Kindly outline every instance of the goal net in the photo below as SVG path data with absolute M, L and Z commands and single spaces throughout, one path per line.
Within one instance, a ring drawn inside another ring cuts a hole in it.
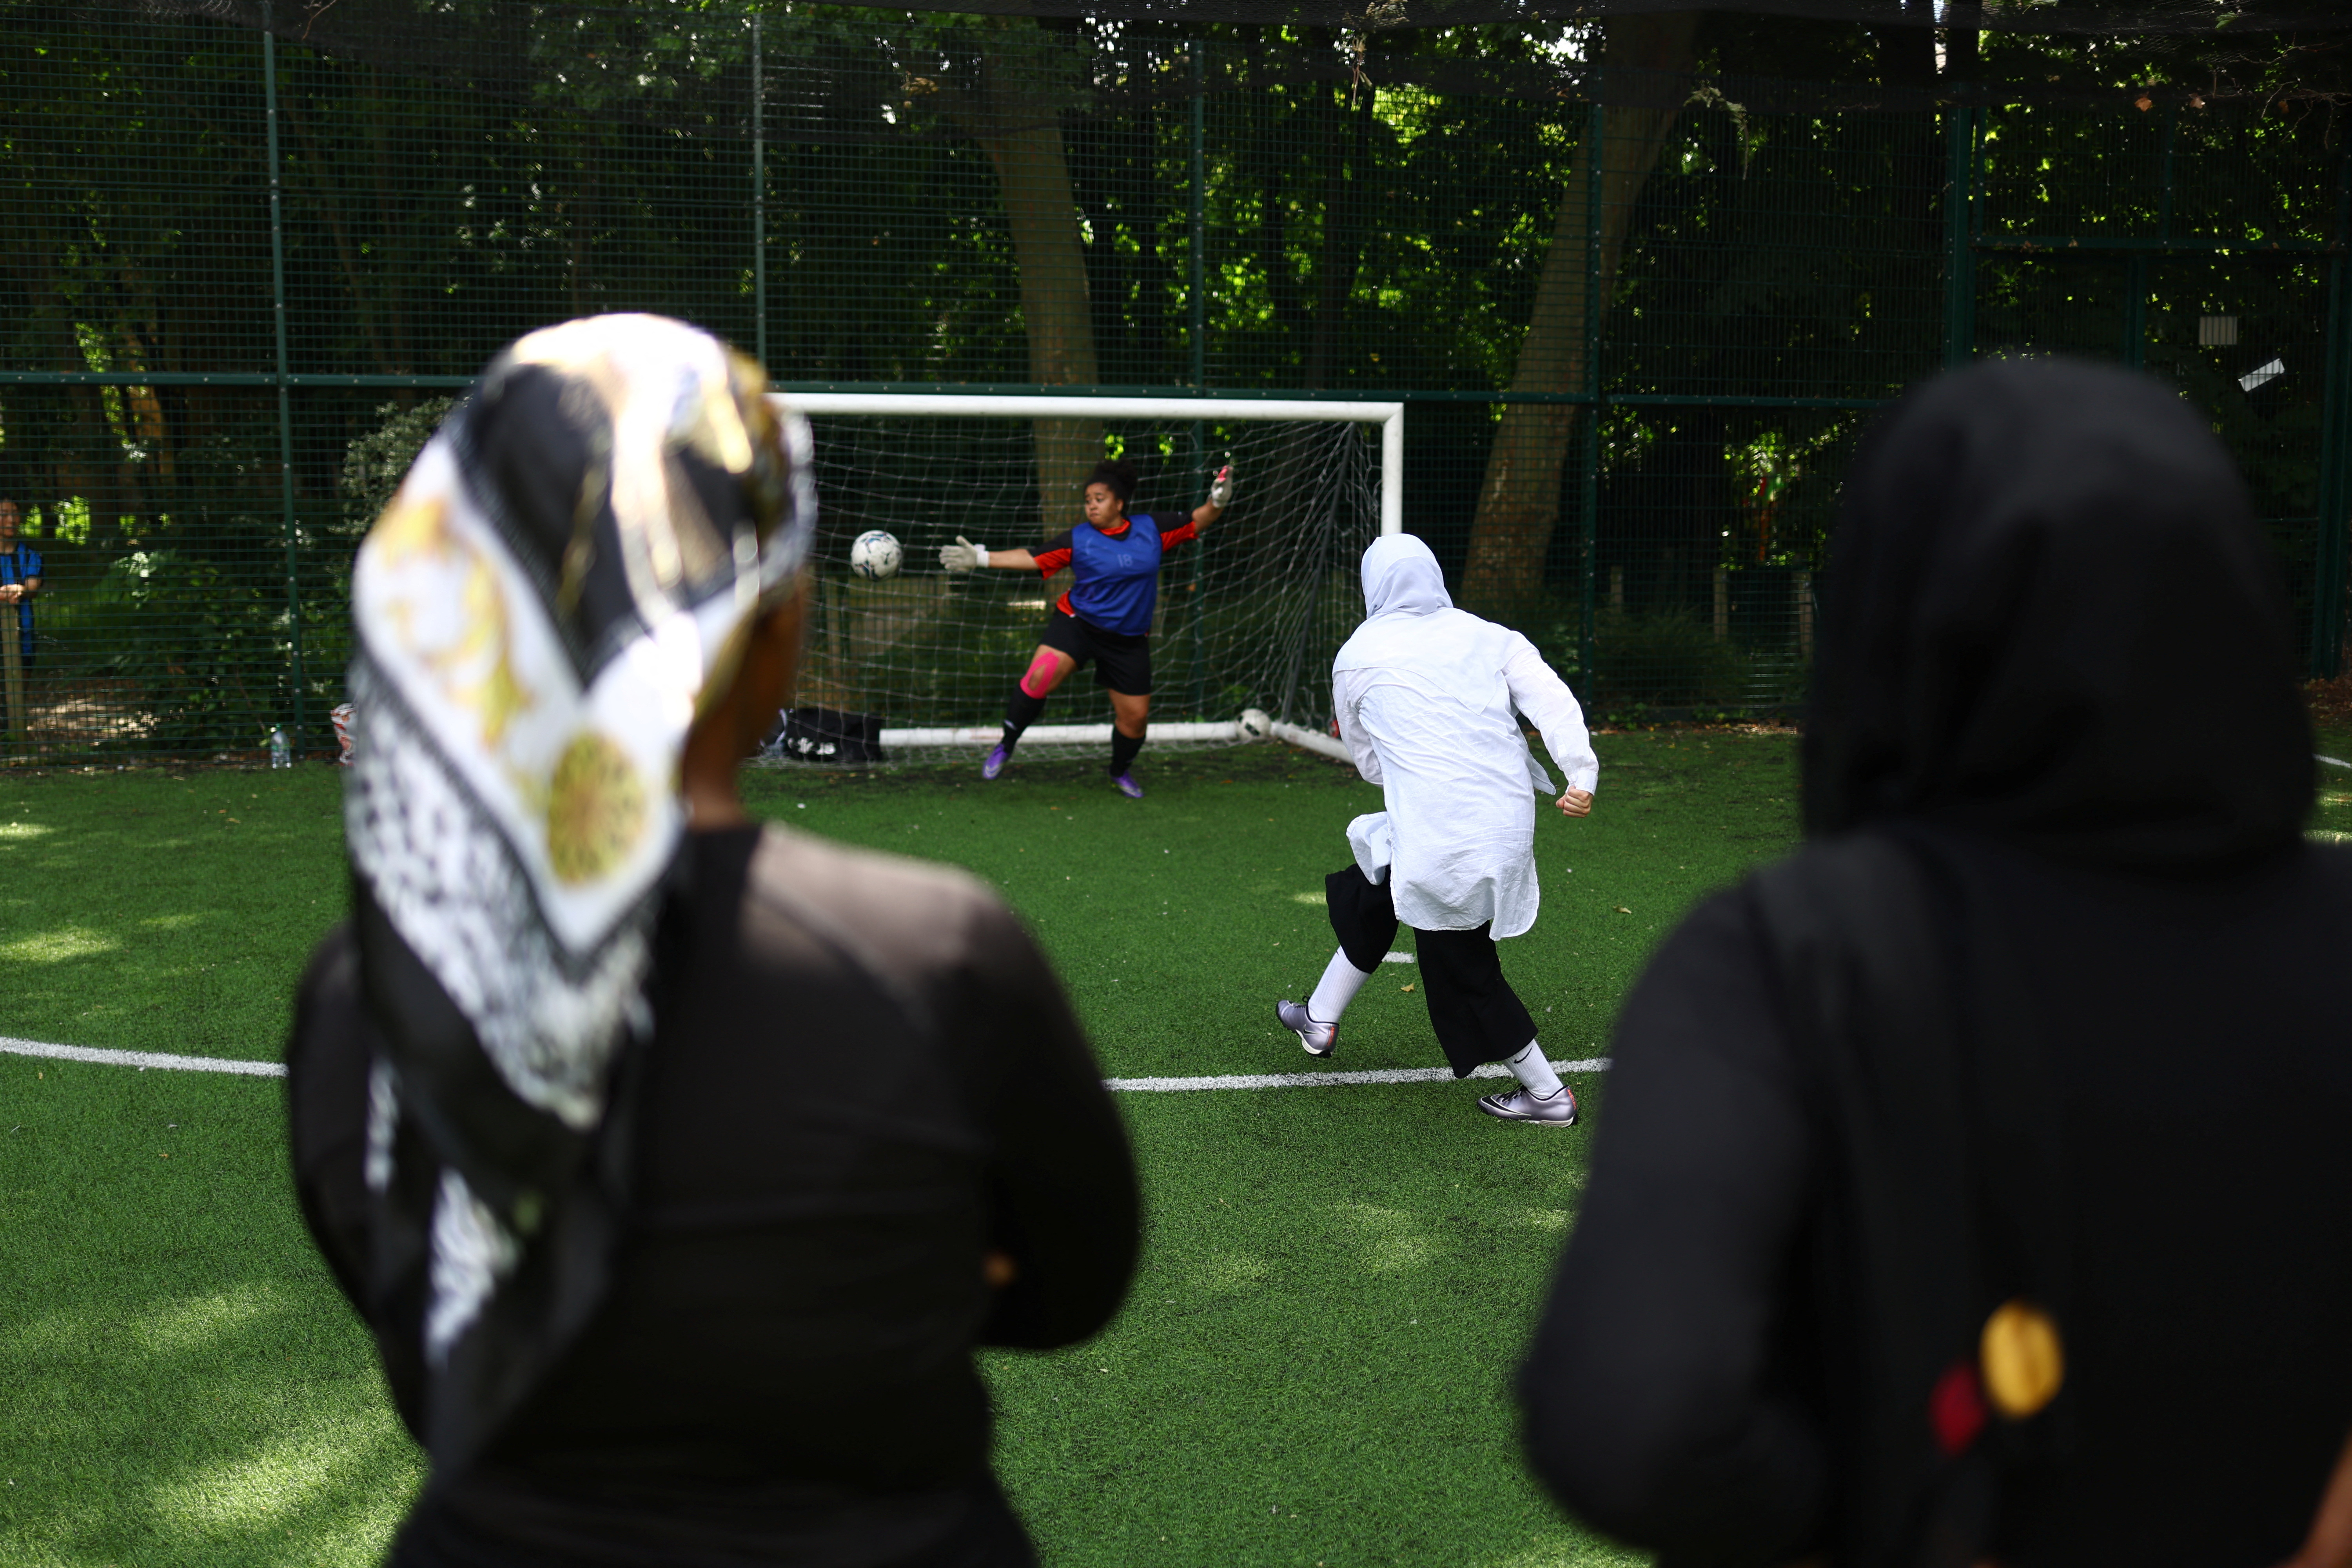
M 1032 548 L 1084 521 L 1079 500 L 1084 476 L 1103 457 L 1125 458 L 1140 474 L 1129 511 L 1177 521 L 1203 500 L 1217 468 L 1233 463 L 1234 499 L 1215 524 L 1165 560 L 1152 630 L 1154 742 L 1231 740 L 1236 717 L 1251 708 L 1318 732 L 1329 723 L 1329 661 L 1362 616 L 1358 563 L 1371 539 L 1401 524 L 1402 405 L 1338 402 L 791 393 L 779 399 L 811 417 L 822 521 L 817 599 L 796 703 L 867 720 L 890 755 L 992 742 L 1009 696 L 1070 577 L 997 569 L 950 574 L 938 564 L 939 548 L 961 537 L 993 549 Z M 1064 682 L 1029 740 L 1045 743 L 1107 735 L 1109 702 L 1087 669 Z M 904 553 L 897 576 L 869 582 L 850 570 L 851 542 L 875 528 L 894 535 Z

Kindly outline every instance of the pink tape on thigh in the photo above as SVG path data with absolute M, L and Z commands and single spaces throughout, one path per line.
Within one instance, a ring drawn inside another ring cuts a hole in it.
M 1020 689 L 1024 694 L 1040 699 L 1046 697 L 1059 679 L 1061 672 L 1061 657 L 1052 650 L 1041 647 L 1037 651 L 1031 665 L 1019 682 Z

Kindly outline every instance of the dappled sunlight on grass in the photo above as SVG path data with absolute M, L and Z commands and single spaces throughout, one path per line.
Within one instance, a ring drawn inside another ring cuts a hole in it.
M 1463 1559 L 1465 1568 L 1600 1568 L 1600 1564 L 1613 1568 L 1644 1561 L 1642 1555 L 1605 1542 L 1591 1540 L 1555 1540 L 1536 1542 L 1522 1550 L 1507 1552 L 1493 1557 Z
M 1370 1272 L 1394 1272 L 1425 1268 L 1432 1261 L 1433 1248 L 1421 1215 L 1399 1210 L 1361 1204 L 1338 1205 L 1340 1237 L 1351 1247 L 1361 1267 Z
M 236 1289 L 165 1303 L 118 1328 L 123 1338 L 147 1355 L 171 1355 L 200 1352 L 227 1336 L 257 1328 L 262 1320 L 287 1312 L 289 1305 L 280 1290 L 269 1283 L 249 1282 Z
M 303 1232 L 284 1177 L 281 1094 L 268 1081 L 0 1057 L 0 1100 L 15 1131 L 0 1141 L 0 1287 L 10 1308 L 0 1341 L 0 1563 L 94 1568 L 240 1568 L 248 1564 L 362 1564 L 379 1560 L 421 1479 L 421 1466 L 385 1399 L 368 1337 L 333 1287 Z
M 274 1058 L 288 1023 L 291 989 L 309 950 L 346 906 L 337 769 L 313 765 L 272 773 L 215 770 L 185 773 L 64 774 L 0 781 L 0 889 L 39 891 L 32 900 L 0 899 L 0 972 L 10 974 L 4 1034 L 72 1044 L 243 1058 Z
M 1254 1289 L 1265 1283 L 1270 1268 L 1265 1258 L 1243 1252 L 1224 1252 L 1197 1260 L 1185 1271 L 1189 1287 L 1203 1294 L 1221 1295 Z
M 345 1387 L 301 1410 L 297 1428 L 272 1433 L 243 1452 L 195 1466 L 151 1488 L 145 1503 L 159 1535 L 215 1542 L 281 1534 L 299 1522 L 314 1534 L 322 1517 L 342 1519 L 344 1534 L 353 1515 L 394 1530 L 422 1473 L 414 1450 L 398 1428 L 387 1423 L 381 1404 Z
M 76 926 L 65 926 L 0 942 L 0 963 L 49 964 L 116 952 L 121 944 L 112 938 Z

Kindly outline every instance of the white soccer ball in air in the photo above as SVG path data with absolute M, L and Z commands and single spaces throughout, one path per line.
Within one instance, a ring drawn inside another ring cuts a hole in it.
M 895 536 L 885 531 L 877 529 L 865 531 L 855 540 L 849 550 L 849 563 L 852 572 L 863 579 L 877 581 L 894 576 L 899 570 L 903 558 L 902 547 Z
M 1273 720 L 1262 710 L 1252 708 L 1241 713 L 1239 723 L 1243 738 L 1251 741 L 1264 741 L 1273 738 Z

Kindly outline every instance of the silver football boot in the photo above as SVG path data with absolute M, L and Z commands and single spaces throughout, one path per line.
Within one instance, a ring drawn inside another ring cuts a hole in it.
M 1277 1003 L 1276 1016 L 1281 1025 L 1295 1033 L 1307 1054 L 1320 1058 L 1328 1058 L 1336 1048 L 1338 1023 L 1325 1024 L 1312 1020 L 1305 1005 L 1286 999 Z
M 1551 1126 L 1572 1126 L 1578 1121 L 1578 1107 L 1572 1090 L 1565 1083 L 1550 1098 L 1538 1098 L 1523 1087 L 1514 1087 L 1510 1090 L 1481 1097 L 1477 1102 L 1479 1110 L 1498 1119 Z

